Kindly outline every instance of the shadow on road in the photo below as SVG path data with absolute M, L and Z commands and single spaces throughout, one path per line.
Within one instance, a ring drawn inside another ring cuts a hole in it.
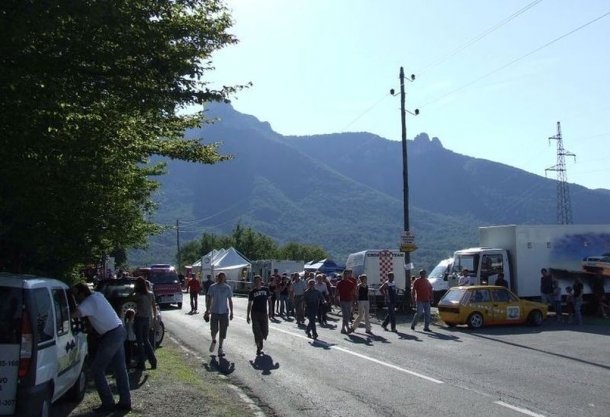
M 204 362 L 203 367 L 209 372 L 218 372 L 224 375 L 229 375 L 235 371 L 235 363 L 227 361 L 224 357 L 218 357 L 215 355 L 210 355 L 211 359 L 209 364 Z
M 266 354 L 263 354 L 256 357 L 254 361 L 250 360 L 249 362 L 254 369 L 262 371 L 262 375 L 270 375 L 272 370 L 276 370 L 280 367 L 279 363 L 273 363 L 273 360 L 271 356 Z

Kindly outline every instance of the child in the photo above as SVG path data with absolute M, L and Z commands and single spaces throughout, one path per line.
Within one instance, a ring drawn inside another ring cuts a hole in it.
M 566 300 L 566 311 L 568 316 L 567 318 L 567 322 L 570 323 L 573 321 L 574 317 L 574 309 L 573 296 L 573 292 L 572 287 L 569 286 L 565 288 L 567 293 Z
M 127 336 L 124 347 L 125 351 L 125 357 L 127 366 L 129 367 L 134 357 L 136 337 L 134 329 L 135 311 L 134 309 L 127 309 L 125 313 L 124 320 L 124 324 L 127 334 Z

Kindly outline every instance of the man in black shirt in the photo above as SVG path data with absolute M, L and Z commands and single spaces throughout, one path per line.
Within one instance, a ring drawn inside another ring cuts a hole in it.
M 249 293 L 249 299 L 247 309 L 247 323 L 250 323 L 252 318 L 252 328 L 257 348 L 257 356 L 263 353 L 263 340 L 266 340 L 268 333 L 268 322 L 267 305 L 270 304 L 270 290 L 266 287 L 262 286 L 262 279 L 260 275 L 256 275 L 253 279 L 253 288 Z

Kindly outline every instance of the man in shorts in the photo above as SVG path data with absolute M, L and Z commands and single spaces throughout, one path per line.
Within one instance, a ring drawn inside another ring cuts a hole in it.
M 219 332 L 218 351 L 218 357 L 224 356 L 223 347 L 223 342 L 226 337 L 229 320 L 233 320 L 233 314 L 232 291 L 231 287 L 225 282 L 226 278 L 225 274 L 221 272 L 217 276 L 217 281 L 209 287 L 206 297 L 206 310 L 203 319 L 210 319 L 210 324 L 212 340 L 209 350 L 213 353 L 217 345 L 216 336 Z

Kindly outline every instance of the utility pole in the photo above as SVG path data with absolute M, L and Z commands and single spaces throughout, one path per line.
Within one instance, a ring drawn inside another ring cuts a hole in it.
M 406 283 L 405 284 L 406 289 L 410 286 L 411 270 L 410 266 L 411 262 L 410 252 L 414 251 L 417 248 L 414 242 L 414 237 L 410 232 L 409 209 L 409 194 L 408 171 L 407 137 L 406 124 L 406 112 L 418 116 L 419 110 L 412 112 L 407 111 L 405 105 L 405 92 L 404 83 L 405 79 L 403 67 L 400 67 L 400 71 L 399 75 L 400 85 L 401 119 L 402 158 L 403 160 L 403 203 L 404 229 L 401 236 L 401 241 L 400 250 L 405 253 L 405 265 L 410 267 L 405 270 Z M 411 75 L 412 76 L 406 80 L 415 81 L 415 76 Z M 389 93 L 394 95 L 393 88 Z M 407 305 L 410 297 L 406 297 Z
M 179 219 L 177 219 L 176 222 L 176 230 L 177 250 L 177 273 L 180 274 L 181 262 L 180 243 L 180 234 L 179 223 Z
M 563 147 L 560 122 L 557 122 L 557 135 L 548 138 L 550 143 L 551 140 L 557 140 L 557 163 L 552 167 L 545 169 L 545 176 L 548 171 L 557 171 L 557 220 L 558 224 L 573 224 L 572 217 L 571 204 L 565 161 L 565 156 L 573 156 L 575 161 L 575 154 L 566 151 Z

